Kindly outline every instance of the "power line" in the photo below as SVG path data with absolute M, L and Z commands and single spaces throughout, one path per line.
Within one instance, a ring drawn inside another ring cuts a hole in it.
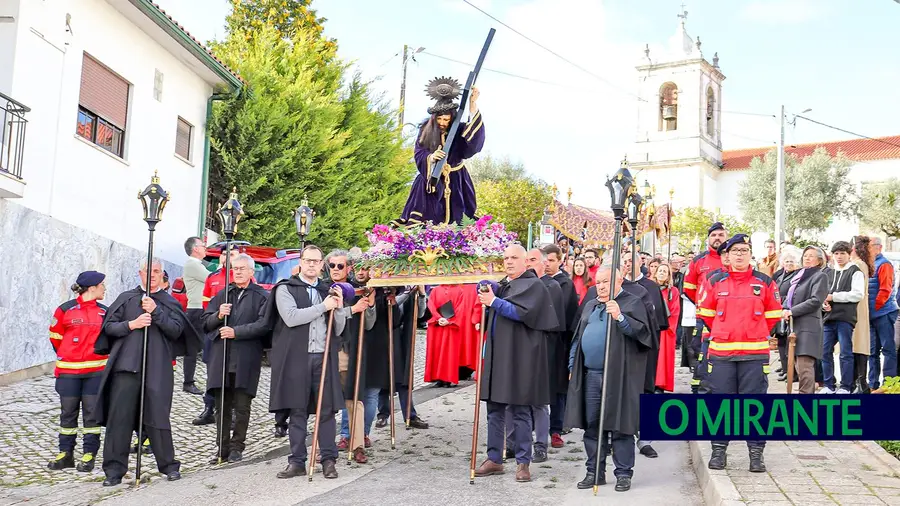
M 593 77 L 613 88 L 627 95 L 635 97 L 639 101 L 647 102 L 648 101 L 635 94 L 623 89 L 605 78 L 575 63 L 543 45 L 494 16 L 467 0 L 461 0 L 465 3 L 518 35 L 551 54 L 572 66 Z
M 819 125 L 858 137 L 886 144 L 892 146 L 896 147 L 900 147 L 900 144 L 896 144 L 885 140 L 871 137 L 853 132 L 831 125 L 817 121 L 801 115 L 796 115 L 795 117 L 803 119 Z
M 542 84 L 566 88 L 583 91 L 588 91 L 585 89 L 571 86 L 520 75 L 504 71 L 486 68 L 482 68 L 482 70 L 499 74 L 515 78 Z M 472 64 L 451 58 L 424 51 L 421 54 L 430 56 L 470 67 L 474 66 Z
M 379 69 L 383 67 L 387 64 L 394 60 L 395 58 L 399 56 L 400 52 L 396 53 L 391 57 L 383 63 L 378 67 Z

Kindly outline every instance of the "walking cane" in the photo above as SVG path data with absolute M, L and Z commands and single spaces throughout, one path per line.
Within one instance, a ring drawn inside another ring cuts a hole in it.
M 350 441 L 351 447 L 356 433 L 355 427 L 359 389 L 364 340 L 365 314 L 365 309 L 360 315 L 358 342 L 356 356 L 356 362 L 355 381 L 353 403 L 351 413 L 351 419 L 349 423 Z M 353 449 L 348 449 L 348 457 L 347 461 L 348 465 L 352 464 Z M 362 296 L 367 298 L 371 290 L 365 290 Z
M 395 449 L 395 430 L 394 397 L 395 384 L 394 371 L 394 346 L 393 323 L 393 308 L 396 303 L 395 296 L 391 288 L 391 293 L 388 297 L 388 333 L 389 341 L 388 346 L 389 350 L 389 399 L 390 423 L 391 449 Z
M 480 412 L 480 394 L 482 381 L 483 371 L 484 337 L 485 339 L 486 307 L 482 305 L 479 340 L 479 352 L 477 357 L 476 372 L 476 382 L 475 403 L 473 429 L 470 469 L 470 484 L 474 485 L 475 481 L 475 476 Z M 487 292 L 487 285 L 481 285 L 480 292 Z M 504 436 L 504 444 L 506 439 Z
M 787 394 L 791 394 L 792 390 L 794 374 L 795 358 L 794 354 L 797 336 L 796 335 L 793 328 L 793 319 L 791 315 L 790 320 L 790 332 L 788 338 L 788 349 L 787 356 L 788 354 L 787 375 Z
M 410 357 L 408 383 L 407 411 L 406 416 L 406 428 L 410 430 L 411 418 L 413 383 L 415 360 L 415 348 L 418 323 L 418 288 L 417 286 L 413 295 L 412 312 L 412 331 L 410 341 Z
M 218 447 L 219 445 L 218 465 L 223 464 L 223 458 L 225 435 L 224 417 L 225 411 L 225 389 L 227 369 L 228 339 L 221 339 L 223 343 L 222 373 L 220 395 L 218 426 Z M 232 248 L 231 241 L 229 237 L 226 242 L 225 275 L 224 303 L 228 303 L 229 289 L 231 278 L 231 264 L 230 259 Z M 228 314 L 223 317 L 223 326 L 228 327 Z
M 308 481 L 312 483 L 313 477 L 313 472 L 315 464 L 319 429 L 320 426 L 323 398 L 325 387 L 328 359 L 330 352 L 330 346 L 334 317 L 334 310 L 329 311 L 329 319 L 326 332 L 325 349 L 320 377 L 319 389 L 317 399 L 316 417 L 314 425 L 314 430 L 309 457 L 308 472 Z

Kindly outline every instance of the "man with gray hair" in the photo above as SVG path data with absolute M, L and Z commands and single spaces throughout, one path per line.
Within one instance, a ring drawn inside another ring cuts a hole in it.
M 148 270 L 147 261 L 142 262 L 139 274 L 140 285 L 121 294 L 109 308 L 95 346 L 96 354 L 110 354 L 102 379 L 94 414 L 95 421 L 107 428 L 103 454 L 103 469 L 106 476 L 103 486 L 118 485 L 127 471 L 131 436 L 137 422 L 142 386 L 142 371 L 145 379 L 143 413 L 143 425 L 151 443 L 159 471 L 172 481 L 180 479 L 180 464 L 175 458 L 170 422 L 170 415 L 174 383 L 173 358 L 186 355 L 187 351 L 199 349 L 199 337 L 183 312 L 180 303 L 161 288 L 163 273 L 162 263 L 157 259 L 152 259 Z M 144 350 L 144 336 L 145 328 L 147 333 L 146 350 Z
M 203 316 L 203 330 L 209 334 L 211 341 L 207 390 L 213 393 L 219 406 L 224 402 L 224 409 L 218 412 L 219 417 L 225 416 L 220 425 L 225 434 L 220 434 L 217 442 L 221 442 L 219 452 L 209 463 L 216 464 L 221 457 L 222 461 L 235 462 L 242 460 L 250 414 L 252 399 L 256 396 L 260 373 L 263 350 L 271 345 L 271 323 L 265 317 L 268 294 L 264 288 L 252 281 L 255 263 L 249 255 L 242 253 L 235 258 L 231 266 L 233 281 L 226 301 L 225 290 L 220 291 L 210 302 Z M 231 427 L 232 407 L 235 414 L 235 424 L 232 432 Z M 227 354 L 225 343 L 228 339 Z M 227 326 L 224 321 L 227 316 Z

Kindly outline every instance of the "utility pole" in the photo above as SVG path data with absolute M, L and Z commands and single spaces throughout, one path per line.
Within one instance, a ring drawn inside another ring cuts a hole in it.
M 399 123 L 401 129 L 404 124 L 405 93 L 406 89 L 407 67 L 408 55 L 408 45 L 404 43 L 402 59 L 402 76 L 400 96 L 399 115 Z
M 784 222 L 785 195 L 784 140 L 785 114 L 783 105 L 782 104 L 780 118 L 780 133 L 777 156 L 776 181 L 775 218 L 775 234 L 774 239 L 779 245 L 784 239 Z

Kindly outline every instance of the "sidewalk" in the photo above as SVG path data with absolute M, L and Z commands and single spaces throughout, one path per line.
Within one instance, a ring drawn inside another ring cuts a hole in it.
M 900 505 L 900 462 L 872 441 L 772 441 L 767 444 L 765 452 L 766 473 L 750 473 L 747 446 L 742 441 L 729 444 L 727 469 L 722 471 L 708 470 L 707 464 L 712 452 L 709 441 L 690 442 L 692 462 L 708 506 L 749 504 L 786 505 L 828 504 L 855 505 Z M 786 393 L 786 383 L 778 381 L 776 371 L 779 364 L 777 354 L 773 354 L 772 372 L 769 379 L 769 393 Z

